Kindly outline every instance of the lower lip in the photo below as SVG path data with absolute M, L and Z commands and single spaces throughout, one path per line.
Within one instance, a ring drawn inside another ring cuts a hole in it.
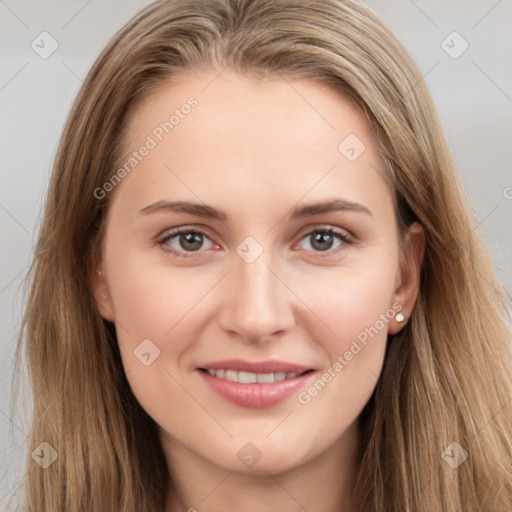
M 291 395 L 297 392 L 315 372 L 311 372 L 292 378 L 272 383 L 261 383 L 243 384 L 236 382 L 229 381 L 223 378 L 214 377 L 203 371 L 197 370 L 209 386 L 218 394 L 226 400 L 238 406 L 250 408 L 263 408 L 275 405 L 283 401 Z

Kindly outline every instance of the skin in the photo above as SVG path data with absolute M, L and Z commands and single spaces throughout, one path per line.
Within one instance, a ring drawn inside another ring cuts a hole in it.
M 118 184 L 112 194 L 101 256 L 93 282 L 102 317 L 116 323 L 118 341 L 127 378 L 139 402 L 158 425 L 173 484 L 165 512 L 193 510 L 215 512 L 236 508 L 245 512 L 291 511 L 355 511 L 349 480 L 356 468 L 355 451 L 358 444 L 357 418 L 373 392 L 381 372 L 388 333 L 395 334 L 405 325 L 392 318 L 308 404 L 299 403 L 296 393 L 278 405 L 262 409 L 251 409 L 231 404 L 212 391 L 195 369 L 202 364 L 236 357 L 249 360 L 282 359 L 317 369 L 308 387 L 343 354 L 362 331 L 398 302 L 407 319 L 416 299 L 424 245 L 423 230 L 413 223 L 406 238 L 408 256 L 401 259 L 391 191 L 383 178 L 376 140 L 364 115 L 333 89 L 307 81 L 276 78 L 260 81 L 229 71 L 219 73 L 205 69 L 185 74 L 174 84 L 167 84 L 143 102 L 128 118 L 127 153 L 140 147 L 156 127 L 193 95 L 199 104 Z M 203 202 L 227 213 L 225 221 L 162 210 L 144 214 L 139 211 L 159 200 Z M 339 197 L 365 206 L 372 214 L 351 210 L 330 212 L 291 221 L 292 208 Z M 167 252 L 155 241 L 177 226 L 205 231 L 200 248 L 195 251 L 178 234 L 166 244 L 192 257 L 184 259 Z M 348 134 L 356 134 L 367 148 L 355 161 L 349 161 L 337 148 Z M 134 352 L 143 339 L 150 339 L 161 353 L 148 367 L 141 363 Z M 250 264 L 235 251 L 248 235 L 254 238 L 264 252 Z M 352 244 L 335 237 L 321 249 L 313 242 L 316 231 L 331 227 L 351 236 Z M 249 468 L 236 455 L 250 441 L 261 454 L 261 459 Z

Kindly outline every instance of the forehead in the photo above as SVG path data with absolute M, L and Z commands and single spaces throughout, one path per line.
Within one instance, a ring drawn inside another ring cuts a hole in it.
M 270 201 L 297 202 L 306 195 L 308 200 L 325 196 L 336 189 L 341 193 L 348 191 L 361 199 L 372 189 L 382 195 L 382 163 L 375 135 L 367 119 L 352 103 L 331 87 L 311 81 L 276 77 L 260 80 L 227 70 L 220 74 L 209 69 L 184 74 L 172 82 L 164 83 L 135 108 L 128 117 L 123 162 L 145 145 L 153 146 L 137 163 L 118 189 L 129 186 L 134 200 L 143 197 L 145 202 L 182 192 L 190 198 L 214 197 L 224 202 L 232 200 L 232 191 Z
M 331 86 L 324 83 L 295 78 L 272 75 L 262 78 L 240 74 L 228 69 L 220 73 L 209 69 L 200 69 L 180 73 L 170 81 L 164 81 L 149 93 L 130 113 L 125 124 L 128 128 L 129 140 L 150 133 L 156 128 L 155 121 L 163 124 L 171 119 L 173 138 L 186 129 L 190 122 L 181 122 L 191 113 L 198 122 L 194 124 L 194 130 L 200 130 L 200 134 L 209 134 L 208 138 L 200 142 L 204 145 L 211 141 L 216 144 L 227 134 L 232 135 L 235 127 L 239 133 L 236 142 L 240 143 L 244 134 L 251 140 L 257 135 L 260 139 L 266 137 L 266 141 L 282 144 L 283 140 L 276 139 L 276 132 L 268 128 L 286 127 L 294 137 L 302 135 L 316 135 L 329 141 L 328 132 L 336 141 L 348 127 L 362 139 L 371 144 L 373 139 L 372 131 L 367 119 L 352 102 Z M 187 102 L 193 99 L 199 108 L 188 109 Z M 182 128 L 174 130 L 179 123 Z M 230 141 L 223 139 L 223 145 Z

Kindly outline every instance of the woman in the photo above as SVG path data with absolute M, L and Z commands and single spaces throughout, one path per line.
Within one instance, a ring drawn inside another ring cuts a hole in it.
M 509 511 L 512 497 L 512 445 L 509 305 L 474 226 L 430 96 L 406 50 L 370 10 L 352 1 L 286 2 L 217 0 L 206 2 L 160 0 L 148 6 L 113 38 L 88 74 L 65 127 L 52 176 L 24 326 L 34 397 L 34 411 L 26 482 L 28 510 L 215 511 L 219 510 L 400 511 Z

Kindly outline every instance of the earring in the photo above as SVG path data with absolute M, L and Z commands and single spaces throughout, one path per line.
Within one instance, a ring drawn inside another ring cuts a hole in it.
M 400 323 L 404 322 L 405 321 L 405 317 L 402 312 L 399 312 L 395 317 L 396 321 Z
M 105 295 L 101 295 L 102 297 L 105 301 L 109 301 L 109 298 L 106 296 Z

